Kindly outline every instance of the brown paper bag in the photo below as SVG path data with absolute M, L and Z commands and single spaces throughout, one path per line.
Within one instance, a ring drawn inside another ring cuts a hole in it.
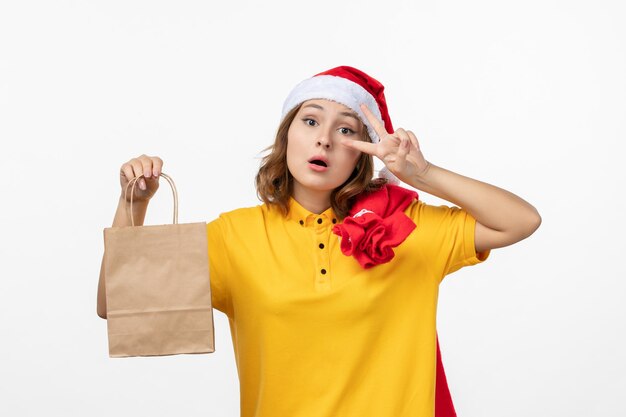
M 171 186 L 174 197 L 174 213 L 173 224 L 140 226 L 134 226 L 132 214 L 132 198 L 137 180 L 144 175 L 133 178 L 128 185 L 132 185 L 129 216 L 132 224 L 128 227 L 112 227 L 104 229 L 104 275 L 106 292 L 109 357 L 156 356 L 214 352 L 214 327 L 211 301 L 206 222 L 178 224 L 178 198 L 175 186 L 170 177 L 161 173 Z

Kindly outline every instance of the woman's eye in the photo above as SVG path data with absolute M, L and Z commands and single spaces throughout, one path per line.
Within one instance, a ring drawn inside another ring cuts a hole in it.
M 345 127 L 343 127 L 339 129 L 343 132 L 341 133 L 347 134 L 351 134 L 356 133 L 353 130 Z
M 306 118 L 302 120 L 306 123 L 306 124 L 310 126 L 314 126 L 315 123 L 317 122 L 312 119 Z M 310 124 L 309 122 L 313 122 L 314 124 Z

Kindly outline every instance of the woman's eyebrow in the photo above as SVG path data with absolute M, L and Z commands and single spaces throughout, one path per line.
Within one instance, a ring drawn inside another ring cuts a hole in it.
M 360 121 L 360 118 L 355 114 L 351 112 L 341 112 L 340 115 L 351 117 L 358 121 Z M 302 108 L 311 107 L 317 108 L 321 110 L 325 110 L 324 109 L 321 105 L 311 103 L 304 106 Z

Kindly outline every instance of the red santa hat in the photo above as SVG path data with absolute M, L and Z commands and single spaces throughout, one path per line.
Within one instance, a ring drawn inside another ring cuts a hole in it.
M 339 66 L 315 75 L 297 84 L 289 94 L 284 102 L 282 109 L 281 122 L 287 113 L 302 102 L 312 99 L 328 99 L 343 104 L 355 112 L 366 127 L 373 143 L 378 143 L 380 139 L 360 107 L 360 103 L 365 103 L 378 119 L 383 121 L 384 127 L 388 133 L 393 133 L 394 131 L 388 111 L 383 84 L 359 69 L 348 66 Z M 386 177 L 390 182 L 397 183 L 397 179 L 385 168 L 381 172 L 381 176 Z

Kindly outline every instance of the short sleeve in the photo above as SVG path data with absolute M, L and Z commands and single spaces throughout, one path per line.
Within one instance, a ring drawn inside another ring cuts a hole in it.
M 227 245 L 225 241 L 225 236 L 222 216 L 207 224 L 208 251 L 209 263 L 209 270 L 212 304 L 213 308 L 223 312 L 228 316 L 232 318 L 232 299 L 228 279 L 231 271 L 230 260 L 226 249 Z
M 422 242 L 421 248 L 429 253 L 429 257 L 435 263 L 434 267 L 440 277 L 440 281 L 446 276 L 466 266 L 474 265 L 484 261 L 490 256 L 490 249 L 476 254 L 475 245 L 475 232 L 476 222 L 475 218 L 463 209 L 455 206 L 440 205 L 440 206 L 429 205 L 418 200 L 411 205 L 407 213 L 416 223 L 416 229 Z

